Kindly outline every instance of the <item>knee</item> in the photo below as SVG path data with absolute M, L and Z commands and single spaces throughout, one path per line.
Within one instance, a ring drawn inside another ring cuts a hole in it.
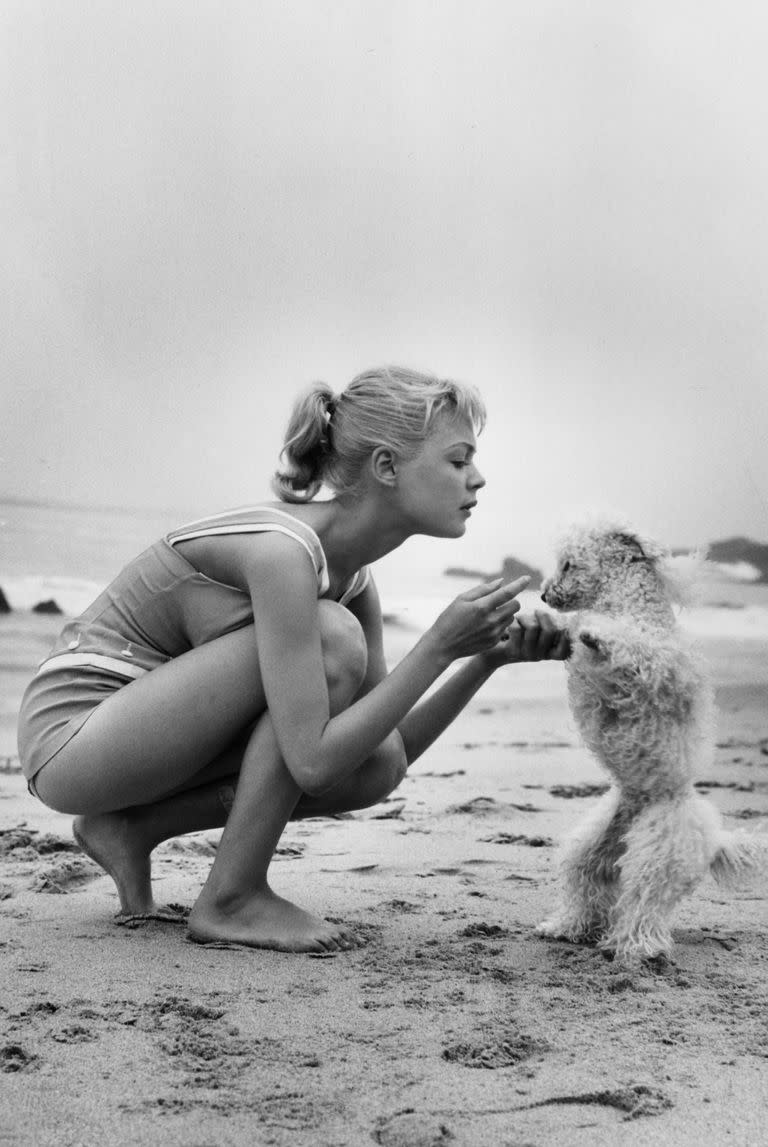
M 359 622 L 349 610 L 335 602 L 321 601 L 319 605 L 319 616 L 322 650 L 329 690 L 342 690 L 349 698 L 355 694 L 364 680 L 367 667 L 367 646 L 362 628 Z
M 400 785 L 407 773 L 407 761 L 403 753 L 379 752 L 365 762 L 357 774 L 358 784 L 355 794 L 355 803 L 352 807 L 363 808 L 379 803 L 391 795 Z
M 376 792 L 375 800 L 370 803 L 376 803 L 391 795 L 399 786 L 406 776 L 407 770 L 407 762 L 404 756 L 393 758 L 382 763 L 377 771 L 375 784 Z

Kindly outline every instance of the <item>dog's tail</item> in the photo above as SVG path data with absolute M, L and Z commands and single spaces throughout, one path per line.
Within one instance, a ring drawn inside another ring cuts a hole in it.
M 656 570 L 669 600 L 680 606 L 686 607 L 698 604 L 701 600 L 708 581 L 712 576 L 717 566 L 707 561 L 706 550 L 701 548 L 690 552 L 671 555 L 667 553 L 660 556 L 656 563 Z
M 748 882 L 759 873 L 768 869 L 768 837 L 760 837 L 740 830 L 728 833 L 723 833 L 710 866 L 710 871 L 718 883 L 728 886 L 737 886 Z

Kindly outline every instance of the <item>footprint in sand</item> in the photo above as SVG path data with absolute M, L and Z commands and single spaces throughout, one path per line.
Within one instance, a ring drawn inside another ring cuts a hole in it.
M 668 1096 L 660 1089 L 643 1085 L 630 1085 L 622 1088 L 577 1094 L 557 1096 L 517 1108 L 516 1110 L 529 1110 L 541 1107 L 557 1105 L 589 1105 L 611 1107 L 624 1112 L 624 1121 L 628 1121 L 641 1117 L 658 1115 L 674 1106 Z
M 19 1044 L 7 1044 L 0 1047 L 0 1071 L 10 1073 L 30 1070 L 38 1066 L 38 1057 L 27 1052 Z
M 486 843 L 507 844 L 522 844 L 531 847 L 553 847 L 554 843 L 551 838 L 540 836 L 528 836 L 524 834 L 513 834 L 506 832 L 500 832 L 491 836 L 482 838 L 481 841 Z
M 70 1024 L 57 1031 L 53 1032 L 51 1037 L 54 1041 L 66 1044 L 90 1042 L 98 1038 L 97 1034 L 93 1029 L 80 1024 Z
M 75 857 L 62 860 L 47 866 L 36 873 L 29 886 L 32 891 L 44 893 L 65 894 L 102 875 L 102 871 L 93 861 L 85 857 Z
M 393 899 L 382 903 L 379 907 L 395 912 L 403 914 L 408 913 L 414 913 L 423 911 L 423 907 L 412 902 L 401 899 Z
M 73 840 L 63 839 L 51 834 L 40 834 L 37 830 L 28 828 L 23 824 L 6 829 L 0 830 L 0 855 L 18 854 L 12 859 L 34 859 L 38 856 L 62 852 L 79 853 L 80 849 Z
M 466 769 L 458 769 L 444 772 L 427 771 L 414 774 L 415 778 L 427 777 L 444 779 L 453 777 L 466 775 Z
M 496 937 L 510 934 L 506 928 L 496 924 L 491 924 L 484 922 L 478 922 L 466 926 L 458 935 L 465 937 Z
M 511 810 L 527 812 L 541 812 L 540 808 L 529 803 L 522 803 L 500 802 L 491 797 L 479 796 L 461 804 L 450 806 L 446 809 L 447 813 L 460 813 L 484 816 L 494 814 L 503 815 Z
M 442 1058 L 448 1062 L 470 1068 L 495 1070 L 500 1068 L 513 1067 L 529 1059 L 540 1056 L 551 1048 L 547 1042 L 521 1033 L 513 1033 L 489 1043 L 461 1042 L 444 1047 Z
M 450 1142 L 454 1137 L 447 1126 L 432 1116 L 411 1111 L 405 1111 L 392 1116 L 379 1124 L 372 1134 L 373 1141 L 384 1147 L 439 1147 Z
M 551 786 L 548 791 L 553 796 L 567 799 L 580 798 L 588 798 L 601 795 L 608 791 L 610 785 L 606 783 L 599 783 L 595 784 L 585 783 L 578 783 L 576 784 L 558 784 Z

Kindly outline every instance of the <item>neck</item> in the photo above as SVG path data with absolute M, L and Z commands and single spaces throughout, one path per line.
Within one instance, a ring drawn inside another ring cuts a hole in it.
M 364 497 L 346 500 L 335 499 L 324 504 L 325 512 L 318 521 L 318 529 L 329 564 L 341 577 L 349 575 L 362 566 L 373 563 L 399 547 L 412 534 L 403 526 L 402 521 L 395 522 L 391 520 L 383 507 L 371 507 Z
M 674 614 L 668 601 L 662 596 L 657 588 L 637 581 L 613 585 L 605 585 L 590 611 L 602 613 L 616 617 L 631 616 L 639 625 L 650 628 L 658 627 L 668 629 L 675 624 Z

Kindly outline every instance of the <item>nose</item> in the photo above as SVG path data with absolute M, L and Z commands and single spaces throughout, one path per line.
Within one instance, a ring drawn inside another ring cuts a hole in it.
M 473 465 L 469 485 L 474 490 L 482 489 L 486 484 L 486 480 L 477 467 Z

